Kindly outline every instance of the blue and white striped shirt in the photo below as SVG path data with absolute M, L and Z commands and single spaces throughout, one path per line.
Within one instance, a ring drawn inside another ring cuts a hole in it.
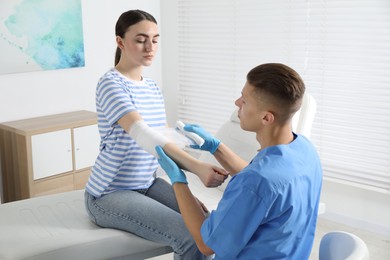
M 97 86 L 96 95 L 96 104 L 98 119 L 99 132 L 101 137 L 100 152 L 91 173 L 87 184 L 86 189 L 90 194 L 98 198 L 105 194 L 118 190 L 127 189 L 135 190 L 148 188 L 154 181 L 154 174 L 158 166 L 158 163 L 155 157 L 141 148 L 117 122 L 123 116 L 127 113 L 133 111 L 137 111 L 149 126 L 155 128 L 161 128 L 166 126 L 166 118 L 164 100 L 160 90 L 153 80 L 145 78 L 141 81 L 137 81 L 129 80 L 113 68 L 100 78 Z

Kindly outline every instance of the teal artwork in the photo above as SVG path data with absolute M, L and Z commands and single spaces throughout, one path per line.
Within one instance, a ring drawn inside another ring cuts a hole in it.
M 82 20 L 81 0 L 0 0 L 0 74 L 44 70 L 49 70 L 80 67 L 85 66 Z

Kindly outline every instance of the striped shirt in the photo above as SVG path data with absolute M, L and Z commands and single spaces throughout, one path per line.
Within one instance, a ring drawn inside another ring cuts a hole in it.
M 87 183 L 86 190 L 92 195 L 98 198 L 105 194 L 118 190 L 128 189 L 133 190 L 148 188 L 154 181 L 154 174 L 158 166 L 158 163 L 155 157 L 141 148 L 117 122 L 123 116 L 127 113 L 133 111 L 137 111 L 148 125 L 153 128 L 161 128 L 166 126 L 166 120 L 164 100 L 160 90 L 154 81 L 150 79 L 144 78 L 140 81 L 129 80 L 113 68 L 100 78 L 97 86 L 96 95 L 96 106 L 98 117 L 98 126 L 101 139 L 100 146 L 100 152 L 92 169 L 91 174 Z

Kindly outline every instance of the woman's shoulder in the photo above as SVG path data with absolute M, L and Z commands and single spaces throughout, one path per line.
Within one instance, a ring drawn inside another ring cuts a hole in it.
M 151 78 L 147 77 L 143 77 L 143 80 L 145 84 L 152 86 L 157 86 L 156 82 Z
M 107 71 L 101 76 L 100 80 L 107 79 L 116 80 L 114 79 L 119 79 L 120 77 L 119 73 L 113 68 L 112 68 Z
M 116 70 L 112 68 L 103 74 L 100 78 L 98 82 L 98 86 L 114 84 L 116 85 L 122 81 L 121 77 Z

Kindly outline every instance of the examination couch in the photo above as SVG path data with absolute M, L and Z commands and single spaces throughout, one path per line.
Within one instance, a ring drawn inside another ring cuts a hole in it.
M 118 230 L 98 227 L 90 221 L 84 207 L 84 190 L 79 190 L 39 197 L 7 203 L 0 205 L 0 260 L 17 260 L 21 259 L 36 260 L 71 260 L 126 259 L 143 259 L 171 252 L 171 247 L 151 242 L 129 233 Z

